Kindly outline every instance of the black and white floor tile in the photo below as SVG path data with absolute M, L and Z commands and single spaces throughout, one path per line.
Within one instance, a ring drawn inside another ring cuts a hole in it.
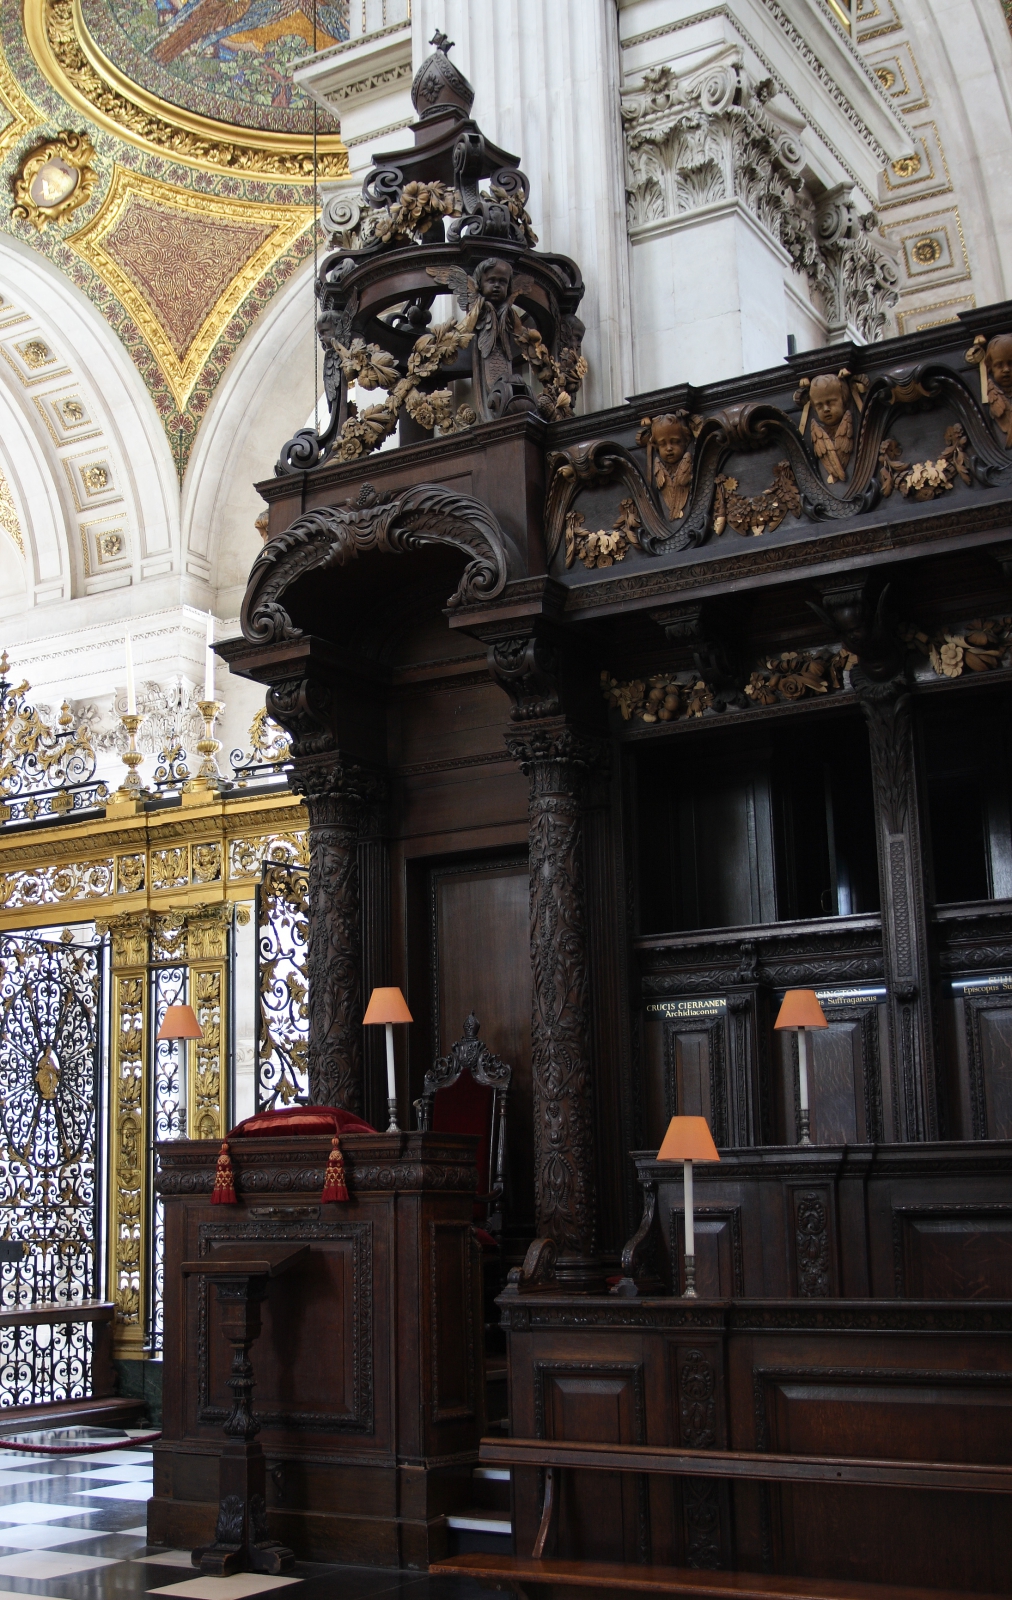
M 0 1600 L 17 1595 L 42 1600 L 180 1600 L 244 1600 L 288 1588 L 292 1593 L 276 1600 L 423 1600 L 475 1600 L 485 1592 L 466 1580 L 445 1580 L 383 1569 L 299 1563 L 290 1574 L 274 1578 L 245 1573 L 231 1578 L 209 1578 L 194 1571 L 188 1551 L 160 1549 L 147 1543 L 144 1505 L 151 1493 L 151 1446 L 128 1446 L 119 1449 L 75 1455 L 43 1456 L 0 1448 Z

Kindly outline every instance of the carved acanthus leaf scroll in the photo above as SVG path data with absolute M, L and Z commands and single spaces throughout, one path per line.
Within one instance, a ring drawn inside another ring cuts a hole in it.
M 497 597 L 509 579 L 523 574 L 520 554 L 493 514 L 479 501 L 434 485 L 421 484 L 394 496 L 364 485 L 356 500 L 307 512 L 267 541 L 252 568 L 242 610 L 241 623 L 246 639 L 263 643 L 301 637 L 282 601 L 289 588 L 308 573 L 344 565 L 363 552 L 402 553 L 442 544 L 459 550 L 469 558 L 457 589 L 447 602 L 451 607 Z M 273 705 L 270 712 L 286 725 L 285 719 Z

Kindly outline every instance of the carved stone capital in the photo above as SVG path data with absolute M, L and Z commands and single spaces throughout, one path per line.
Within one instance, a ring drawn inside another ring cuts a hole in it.
M 883 338 L 888 314 L 898 300 L 899 274 L 896 251 L 880 232 L 875 212 L 859 213 L 850 186 L 840 185 L 821 196 L 816 210 L 817 272 L 810 274 L 823 299 L 831 337 L 856 331 L 868 343 Z

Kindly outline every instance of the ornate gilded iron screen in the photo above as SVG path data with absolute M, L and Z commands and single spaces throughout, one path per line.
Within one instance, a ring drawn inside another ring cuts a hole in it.
M 45 941 L 4 933 L 0 937 L 0 1136 L 0 1235 L 6 1246 L 0 1266 L 0 1303 L 4 1310 L 57 1303 L 75 1305 L 98 1296 L 99 1053 L 102 991 L 101 948 Z M 49 1326 L 25 1324 L 0 1327 L 0 1407 L 84 1397 L 90 1392 L 91 1323 L 78 1321 Z
M 308 990 L 306 967 L 308 924 L 308 869 L 291 863 L 272 862 L 265 864 L 256 902 L 259 1015 L 258 1020 L 256 1064 L 256 1110 L 273 1109 L 308 1099 Z

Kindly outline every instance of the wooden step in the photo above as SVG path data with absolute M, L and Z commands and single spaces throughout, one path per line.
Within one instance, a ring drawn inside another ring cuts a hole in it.
M 0 1413 L 0 1434 L 29 1432 L 38 1429 L 78 1426 L 121 1428 L 129 1426 L 142 1417 L 146 1410 L 146 1402 L 143 1398 L 111 1397 L 92 1398 L 41 1405 L 5 1408 Z
M 508 1589 L 516 1586 L 540 1594 L 575 1587 L 642 1594 L 671 1594 L 707 1600 L 968 1600 L 967 1592 L 742 1572 L 700 1571 L 686 1568 L 532 1558 L 489 1555 L 451 1557 L 429 1566 L 429 1574 L 474 1578 L 490 1588 Z M 975 1594 L 972 1600 L 999 1600 L 995 1595 Z

